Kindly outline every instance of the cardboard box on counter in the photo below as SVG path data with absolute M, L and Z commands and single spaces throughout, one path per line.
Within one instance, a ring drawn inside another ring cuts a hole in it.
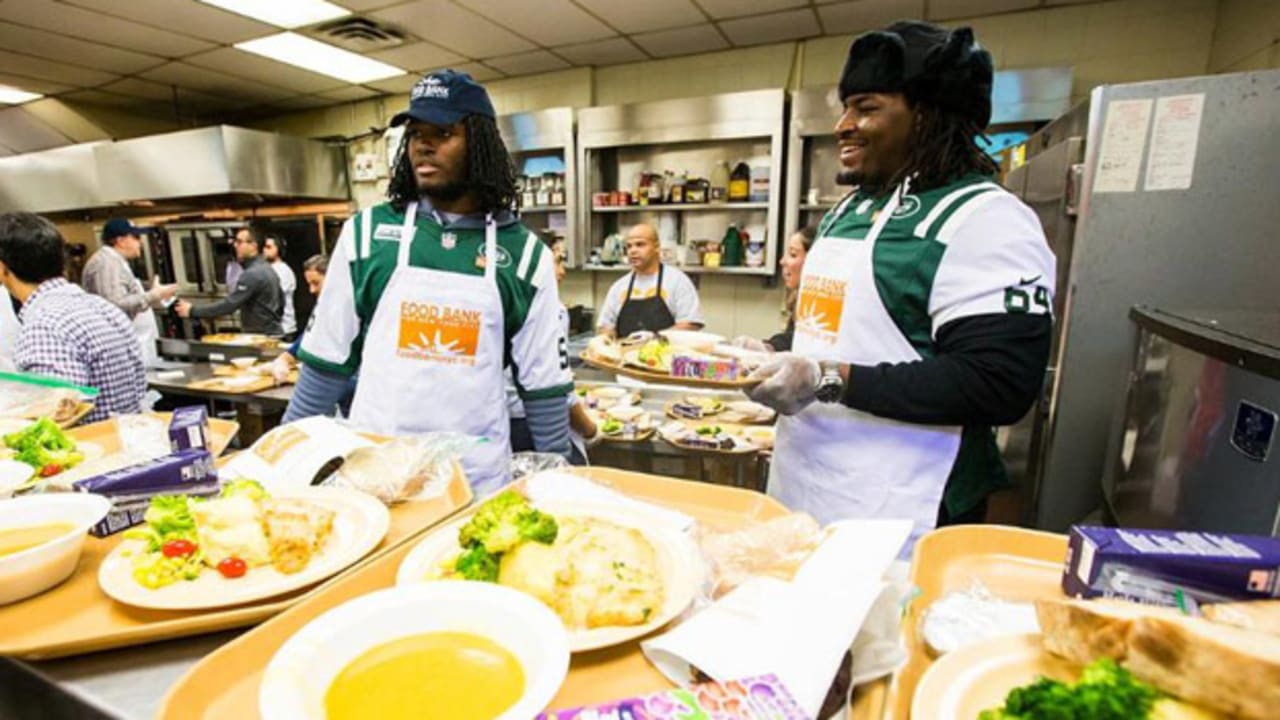
M 220 489 L 213 456 L 203 448 L 183 451 L 75 482 L 72 487 L 77 491 L 100 494 L 112 501 L 113 507 L 106 517 L 89 530 L 94 536 L 103 537 L 125 529 L 141 522 L 152 497 L 159 495 L 184 495 L 207 496 L 217 494 Z
M 1205 603 L 1280 597 L 1280 538 L 1203 532 L 1078 526 L 1072 526 L 1062 586 L 1067 595 L 1086 598 L 1109 597 L 1156 605 L 1185 606 L 1188 602 Z
M 172 413 L 168 429 L 171 453 L 183 450 L 202 449 L 208 449 L 209 428 L 207 408 L 202 406 L 188 406 L 176 408 Z

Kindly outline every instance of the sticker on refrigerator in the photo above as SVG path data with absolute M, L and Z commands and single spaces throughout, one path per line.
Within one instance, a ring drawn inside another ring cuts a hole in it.
M 1155 105 L 1144 189 L 1150 191 L 1187 189 L 1191 188 L 1204 102 L 1204 93 L 1159 98 Z
M 1240 452 L 1254 461 L 1263 462 L 1267 460 L 1277 424 L 1277 414 L 1247 401 L 1241 401 L 1236 416 L 1230 443 Z
M 1097 193 L 1114 192 L 1134 192 L 1137 188 L 1142 160 L 1147 141 L 1148 129 L 1152 106 L 1152 99 L 1116 100 L 1108 104 L 1106 117 L 1099 154 L 1098 168 L 1093 190 Z

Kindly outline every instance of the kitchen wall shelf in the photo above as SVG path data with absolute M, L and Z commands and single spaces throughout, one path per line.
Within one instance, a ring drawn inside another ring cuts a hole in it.
M 591 212 L 596 213 L 681 212 L 706 211 L 757 210 L 767 210 L 771 207 L 769 202 L 738 202 L 734 203 L 676 204 L 662 204 L 592 207 Z

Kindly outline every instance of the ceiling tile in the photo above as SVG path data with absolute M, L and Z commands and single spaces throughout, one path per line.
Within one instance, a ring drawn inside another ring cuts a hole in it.
M 392 49 L 368 54 L 371 58 L 408 70 L 420 70 L 458 62 L 464 60 L 462 56 L 427 42 L 416 42 Z
M 505 77 L 505 73 L 495 68 L 480 62 L 474 62 L 455 66 L 455 70 L 469 74 L 475 81 L 480 82 Z
M 220 48 L 215 50 L 186 58 L 183 62 L 247 78 L 260 78 L 268 81 L 271 85 L 292 90 L 291 94 L 314 93 L 346 86 L 344 81 L 315 73 L 290 65 L 234 48 Z
M 143 78 L 166 84 L 171 84 L 194 89 L 223 97 L 242 98 L 246 101 L 269 101 L 298 94 L 282 88 L 269 86 L 241 77 L 231 76 L 206 68 L 178 62 L 172 62 L 159 68 L 149 70 L 141 74 Z
M 524 75 L 567 68 L 571 66 L 562 59 L 545 50 L 538 50 L 531 52 L 508 56 L 492 58 L 485 61 L 489 65 L 509 75 Z
M 667 57 L 712 51 L 726 48 L 730 45 L 711 24 L 702 24 L 694 26 L 636 35 L 632 38 L 647 52 L 656 57 Z
M 174 86 L 136 78 L 126 78 L 100 87 L 102 91 L 143 99 L 172 104 L 174 97 Z M 225 102 L 228 98 L 211 95 L 188 88 L 179 86 L 177 90 L 178 105 L 196 104 L 207 105 Z
M 319 93 L 320 97 L 339 102 L 349 102 L 368 98 L 380 95 L 378 91 L 356 85 L 352 85 L 338 89 Z
M 166 59 L 111 47 L 7 22 L 0 22 L 0 47 L 10 51 L 64 61 L 73 64 L 126 74 L 136 72 L 162 64 Z
M 645 60 L 647 56 L 633 44 L 624 38 L 614 38 L 592 42 L 555 48 L 555 52 L 576 65 L 587 66 L 604 66 Z
M 31 78 L 0 73 L 0 84 L 5 85 L 27 91 L 48 95 L 65 92 L 74 89 L 75 86 Z
M 0 68 L 9 73 L 81 87 L 90 87 L 106 83 L 116 79 L 116 75 L 82 67 L 0 50 Z
M 51 31 L 104 44 L 167 57 L 176 57 L 213 48 L 214 44 L 159 28 L 146 26 L 68 5 L 54 3 L 49 0 L 22 0 L 18 2 L 0 2 L 0 18 L 22 25 Z
M 182 34 L 216 42 L 229 44 L 272 34 L 280 30 L 274 26 L 192 0 L 65 0 L 71 4 L 162 29 L 172 29 Z
M 512 2 L 508 0 L 457 0 L 463 5 L 490 19 L 494 22 L 542 45 L 548 46 L 606 38 L 616 35 L 614 31 L 568 0 L 541 0 L 537 2 Z
M 419 74 L 415 73 L 409 75 L 399 76 L 387 79 L 365 83 L 367 86 L 372 87 L 384 92 L 396 94 L 407 94 L 418 81 L 421 78 Z
M 735 46 L 742 46 L 785 41 L 818 36 L 822 34 L 812 8 L 802 8 L 778 13 L 723 21 L 719 25 Z
M 578 4 L 584 7 L 613 27 L 625 33 L 636 33 L 698 24 L 705 21 L 705 15 L 689 0 L 645 0 L 641 2 L 634 0 L 577 0 Z
M 883 27 L 901 19 L 921 19 L 923 15 L 924 0 L 856 0 L 852 2 L 842 2 L 830 5 L 819 6 L 817 10 L 825 33 L 831 35 L 854 33 Z
M 944 20 L 982 16 L 1005 12 L 1034 8 L 1040 4 L 1039 0 L 930 0 L 928 10 L 929 20 Z
M 698 0 L 700 6 L 715 19 L 746 16 L 790 9 L 809 4 L 807 0 Z
M 350 10 L 360 12 L 382 8 L 402 3 L 405 1 L 403 0 L 328 0 L 335 4 Z
M 373 17 L 398 24 L 421 38 L 468 57 L 481 58 L 515 53 L 535 49 L 533 44 L 498 26 L 484 18 L 462 7 L 432 0 L 420 0 L 371 13 Z
M 156 101 L 143 101 L 133 97 L 96 90 L 78 90 L 59 96 L 63 100 L 73 102 L 82 102 L 97 105 L 104 105 L 116 107 L 139 107 L 158 108 L 164 105 Z

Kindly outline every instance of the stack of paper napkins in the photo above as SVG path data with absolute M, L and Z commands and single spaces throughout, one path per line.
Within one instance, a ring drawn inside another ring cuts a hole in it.
M 910 520 L 848 520 L 828 525 L 827 537 L 789 582 L 765 577 L 751 579 L 670 631 L 641 644 L 647 658 L 672 681 L 687 688 L 692 682 L 691 667 L 718 681 L 770 674 L 778 676 L 809 715 L 816 717 L 841 663 L 876 601 L 886 591 L 884 576 L 912 529 Z

